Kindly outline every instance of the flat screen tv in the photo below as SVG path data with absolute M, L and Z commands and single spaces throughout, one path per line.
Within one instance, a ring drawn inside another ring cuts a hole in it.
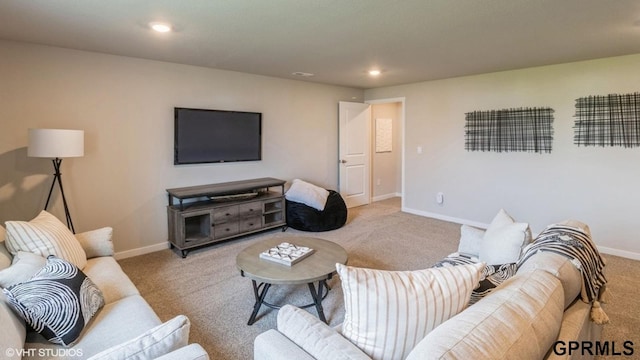
M 175 125 L 174 132 L 174 165 L 187 164 L 232 162 L 243 161 L 254 161 L 261 160 L 261 113 L 251 112 L 182 108 L 175 107 L 174 112 Z

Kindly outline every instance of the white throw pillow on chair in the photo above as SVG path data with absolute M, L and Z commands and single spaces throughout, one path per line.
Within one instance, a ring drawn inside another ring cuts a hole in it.
M 291 186 L 285 194 L 285 198 L 290 201 L 302 203 L 321 211 L 324 210 L 329 193 L 329 191 L 325 189 L 299 179 L 294 179 Z

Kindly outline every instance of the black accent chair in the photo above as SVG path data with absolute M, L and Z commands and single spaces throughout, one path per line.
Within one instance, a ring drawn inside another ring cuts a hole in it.
M 328 231 L 340 228 L 346 223 L 348 211 L 345 202 L 339 193 L 333 190 L 329 190 L 329 195 L 324 210 L 321 211 L 302 203 L 286 200 L 286 215 L 287 225 L 292 228 L 303 231 L 316 232 Z

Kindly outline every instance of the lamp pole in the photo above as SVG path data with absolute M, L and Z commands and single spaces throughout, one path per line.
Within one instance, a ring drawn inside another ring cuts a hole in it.
M 55 172 L 54 176 L 47 199 L 44 210 L 47 210 L 51 198 L 52 192 L 56 182 L 58 183 L 62 197 L 65 213 L 67 225 L 70 230 L 75 234 L 75 230 L 72 221 L 71 217 L 64 192 L 61 177 L 60 166 L 61 168 L 62 158 L 56 158 L 52 160 Z

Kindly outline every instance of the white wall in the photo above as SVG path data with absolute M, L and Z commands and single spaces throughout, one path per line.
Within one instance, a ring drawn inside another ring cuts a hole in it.
M 27 220 L 35 216 L 44 206 L 53 171 L 50 160 L 26 157 L 27 128 L 68 128 L 85 130 L 85 157 L 63 160 L 62 176 L 76 231 L 83 231 L 103 226 L 113 226 L 116 251 L 123 252 L 141 248 L 152 249 L 167 244 L 166 208 L 167 200 L 165 189 L 169 188 L 260 177 L 275 177 L 289 180 L 298 177 L 328 188 L 337 188 L 337 101 L 362 101 L 362 90 L 167 63 L 56 48 L 0 41 L 0 223 L 9 220 Z M 179 166 L 173 166 L 173 106 L 263 112 L 263 161 L 255 162 Z M 50 210 L 60 218 L 65 219 L 56 188 L 56 205 Z
M 405 211 L 476 224 L 488 224 L 500 208 L 504 208 L 518 220 L 529 222 L 534 232 L 539 232 L 548 224 L 571 217 L 589 223 L 596 242 L 604 251 L 628 257 L 640 258 L 640 243 L 637 239 L 640 173 L 640 148 L 580 147 L 573 144 L 574 100 L 582 96 L 640 92 L 640 55 L 628 56 L 425 82 L 364 91 L 366 100 L 405 97 Z M 469 152 L 464 150 L 464 133 L 465 113 L 476 110 L 504 109 L 513 107 L 550 107 L 554 109 L 554 138 L 552 154 L 520 153 Z M 435 203 L 435 194 L 441 190 L 446 196 L 442 206 Z M 424 148 L 423 154 L 416 154 L 418 145 Z

